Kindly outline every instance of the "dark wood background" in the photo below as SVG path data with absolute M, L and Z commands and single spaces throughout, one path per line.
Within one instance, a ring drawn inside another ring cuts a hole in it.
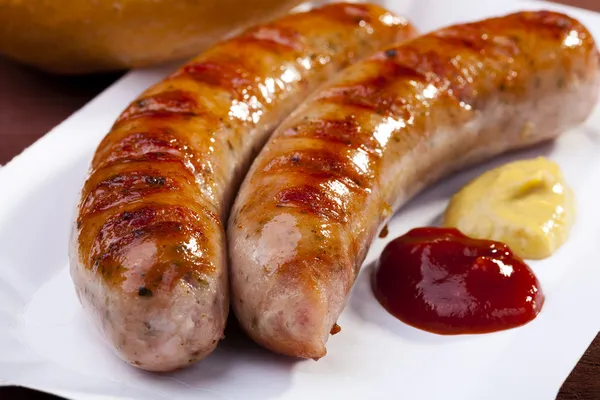
M 73 112 L 82 106 L 119 77 L 120 73 L 80 77 L 60 77 L 41 73 L 33 69 L 16 64 L 0 57 L 0 164 L 4 164 L 66 118 Z M 563 385 L 558 395 L 557 400 L 600 400 L 600 335 L 598 335 L 588 349 Z M 0 399 L 56 400 L 56 397 L 17 387 L 0 388 Z M 562 3 L 600 11 L 600 0 L 559 0 Z

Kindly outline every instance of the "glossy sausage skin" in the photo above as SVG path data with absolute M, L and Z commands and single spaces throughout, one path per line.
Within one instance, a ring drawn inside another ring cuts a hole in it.
M 229 307 L 224 224 L 233 196 L 253 156 L 260 148 L 276 125 L 299 104 L 308 93 L 344 66 L 414 33 L 414 29 L 404 21 L 378 6 L 337 3 L 307 12 L 288 16 L 274 22 L 251 29 L 208 50 L 144 93 L 124 111 L 100 145 L 93 160 L 89 177 L 83 189 L 71 243 L 71 273 L 79 298 L 107 340 L 124 360 L 145 370 L 164 371 L 179 368 L 201 359 L 211 352 L 222 337 Z
M 379 226 L 392 212 L 427 185 L 456 170 L 505 152 L 549 140 L 586 119 L 597 100 L 599 84 L 599 56 L 591 35 L 580 23 L 564 15 L 544 11 L 519 13 L 469 24 L 448 27 L 390 48 L 348 68 L 305 103 L 277 129 L 251 167 L 233 207 L 229 223 L 230 275 L 233 308 L 244 329 L 256 342 L 278 353 L 318 359 L 326 354 L 325 343 L 346 302 L 356 276 Z

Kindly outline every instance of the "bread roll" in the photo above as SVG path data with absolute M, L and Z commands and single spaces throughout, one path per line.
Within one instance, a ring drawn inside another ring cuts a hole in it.
M 278 16 L 290 10 L 303 0 L 0 0 L 0 53 L 23 63 L 51 72 L 63 74 L 78 74 L 143 67 L 166 61 L 189 58 L 202 51 L 206 47 L 232 32 Z

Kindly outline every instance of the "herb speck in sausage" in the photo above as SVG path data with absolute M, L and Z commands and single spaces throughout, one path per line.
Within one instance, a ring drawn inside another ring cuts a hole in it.
M 202 278 L 198 278 L 197 280 L 200 287 L 205 288 L 205 289 L 209 287 L 209 283 L 207 279 Z
M 159 177 L 149 176 L 145 178 L 145 182 L 150 185 L 153 186 L 161 186 L 165 185 L 166 179 L 163 177 Z
M 397 56 L 397 50 L 395 49 L 389 49 L 385 51 L 385 54 L 387 58 L 393 58 Z

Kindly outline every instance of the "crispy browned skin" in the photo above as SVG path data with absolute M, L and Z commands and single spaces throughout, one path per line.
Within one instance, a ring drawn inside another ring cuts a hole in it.
M 256 342 L 274 351 L 293 356 L 317 358 L 324 356 L 329 333 L 346 304 L 351 287 L 379 226 L 394 210 L 427 185 L 460 168 L 508 151 L 551 139 L 587 118 L 597 100 L 599 81 L 599 55 L 591 35 L 580 23 L 564 15 L 544 11 L 519 13 L 469 24 L 449 27 L 385 50 L 347 69 L 301 107 L 278 128 L 255 161 L 240 190 L 229 221 L 230 274 L 233 308 L 244 329 Z
M 102 333 L 124 360 L 146 370 L 169 370 L 193 363 L 212 351 L 223 334 L 229 306 L 223 221 L 228 212 L 231 201 L 253 154 L 260 148 L 272 130 L 309 92 L 345 65 L 378 49 L 415 33 L 405 21 L 374 5 L 352 5 L 339 3 L 305 13 L 288 16 L 272 23 L 251 29 L 237 37 L 215 46 L 145 92 L 124 111 L 99 147 L 92 162 L 90 175 L 83 189 L 71 249 L 71 273 L 81 302 L 92 314 Z

